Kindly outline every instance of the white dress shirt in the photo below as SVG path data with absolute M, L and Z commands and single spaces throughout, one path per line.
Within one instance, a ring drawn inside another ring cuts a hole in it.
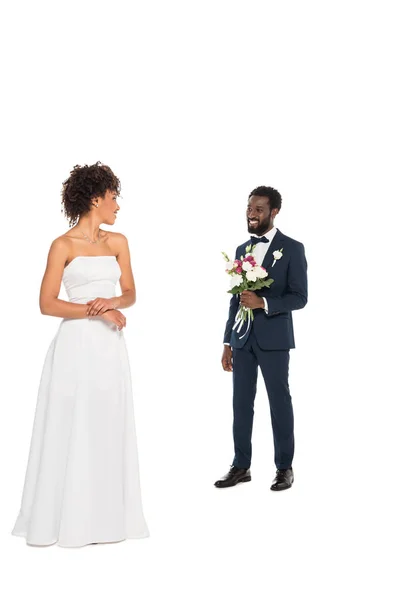
M 257 264 L 261 266 L 265 258 L 267 252 L 273 239 L 277 232 L 276 226 L 272 229 L 263 235 L 268 239 L 268 243 L 261 242 L 257 244 L 254 250 L 254 254 Z M 264 236 L 259 236 L 252 234 L 252 237 L 262 237 Z M 268 307 L 266 303 L 266 309 L 268 313 Z
M 254 256 L 257 264 L 261 266 L 272 241 L 277 232 L 277 228 L 273 226 L 273 228 L 261 236 L 256 235 L 252 233 L 252 237 L 261 237 L 265 236 L 268 240 L 268 243 L 263 242 L 257 243 L 257 244 L 254 250 Z M 267 315 L 268 313 L 268 306 L 267 299 L 263 297 L 264 301 L 264 309 Z M 230 345 L 229 343 L 225 343 L 225 345 Z

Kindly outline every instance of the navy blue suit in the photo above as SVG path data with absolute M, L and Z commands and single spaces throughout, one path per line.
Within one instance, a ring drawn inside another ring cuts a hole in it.
M 233 429 L 235 452 L 233 464 L 240 468 L 249 468 L 251 461 L 251 441 L 258 370 L 259 365 L 263 376 L 269 397 L 275 452 L 275 463 L 278 469 L 288 469 L 292 464 L 294 449 L 293 412 L 288 380 L 289 364 L 289 350 L 295 347 L 292 316 L 292 311 L 303 308 L 307 302 L 307 264 L 303 244 L 284 235 L 278 229 L 268 250 L 262 265 L 268 270 L 268 278 L 275 279 L 271 287 L 256 291 L 257 295 L 266 297 L 268 305 L 268 314 L 262 309 L 254 309 L 254 320 L 248 333 L 243 337 L 247 324 L 242 329 L 239 334 L 233 327 L 240 300 L 238 295 L 231 297 L 228 321 L 225 328 L 224 342 L 232 345 L 233 355 L 233 408 L 234 416 Z M 245 249 L 250 240 L 237 248 L 236 259 L 245 254 Z M 283 248 L 283 257 L 274 263 L 273 252 Z

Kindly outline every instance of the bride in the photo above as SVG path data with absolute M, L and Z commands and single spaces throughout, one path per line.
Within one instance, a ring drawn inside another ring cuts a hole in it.
M 101 224 L 113 225 L 120 209 L 117 200 L 120 190 L 120 182 L 109 167 L 98 162 L 90 166 L 75 166 L 62 188 L 62 207 L 70 226 L 69 231 L 52 241 L 40 290 L 40 309 L 43 314 L 61 318 L 57 332 L 47 351 L 39 386 L 36 410 L 20 511 L 12 533 L 25 538 L 28 544 L 44 546 L 54 544 L 67 547 L 145 537 L 149 535 L 142 508 L 129 360 L 123 332 L 127 320 L 121 311 L 135 304 L 136 295 L 127 239 L 124 235 L 100 229 Z M 62 281 L 69 299 L 65 301 L 58 298 Z M 119 281 L 122 294 L 117 297 L 115 288 Z

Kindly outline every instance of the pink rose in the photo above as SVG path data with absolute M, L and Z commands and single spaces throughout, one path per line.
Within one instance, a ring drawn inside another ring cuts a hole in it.
M 235 272 L 240 274 L 242 271 L 242 261 L 238 259 L 234 261 L 234 268 Z

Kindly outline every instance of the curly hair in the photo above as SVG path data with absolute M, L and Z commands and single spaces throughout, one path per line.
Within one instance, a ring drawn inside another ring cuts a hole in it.
M 254 195 L 254 196 L 265 197 L 269 199 L 269 205 L 271 210 L 276 209 L 281 210 L 282 200 L 280 193 L 272 187 L 263 186 L 259 186 L 250 193 L 249 198 Z
M 63 182 L 61 196 L 62 211 L 69 222 L 70 227 L 76 224 L 80 216 L 89 212 L 91 208 L 91 200 L 96 197 L 103 197 L 108 190 L 120 194 L 120 182 L 110 168 L 99 161 L 90 166 L 86 165 L 82 166 L 76 165 L 70 173 L 70 176 Z

